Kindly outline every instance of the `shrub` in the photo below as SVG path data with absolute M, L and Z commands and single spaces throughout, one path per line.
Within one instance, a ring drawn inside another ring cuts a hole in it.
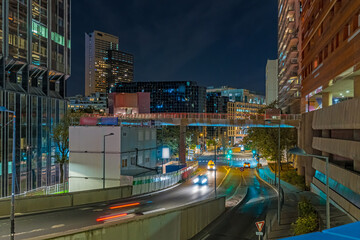
M 292 224 L 292 225 L 295 235 L 299 235 L 309 233 L 315 231 L 318 227 L 318 220 L 316 212 L 313 206 L 310 201 L 306 198 L 303 198 L 298 204 L 298 212 L 299 216 L 296 221 L 296 222 Z
M 305 190 L 306 185 L 305 184 L 305 180 L 304 176 L 301 176 L 297 174 L 295 170 L 290 170 L 288 171 L 283 171 L 281 177 L 281 179 L 291 184 L 299 187 L 303 190 Z
M 304 217 L 308 215 L 312 214 L 316 212 L 314 208 L 309 199 L 305 198 L 303 198 L 298 204 L 298 211 L 299 217 Z
M 299 217 L 293 225 L 293 227 L 295 235 L 299 235 L 308 233 L 312 232 L 316 230 L 318 225 L 317 218 L 317 217 L 315 213 L 311 213 L 303 217 Z

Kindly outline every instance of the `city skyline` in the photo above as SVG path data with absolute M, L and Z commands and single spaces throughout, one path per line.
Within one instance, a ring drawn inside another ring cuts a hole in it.
M 72 10 L 73 20 L 72 33 L 72 44 L 78 46 L 73 51 L 72 62 L 74 66 L 71 78 L 67 85 L 68 89 L 67 95 L 84 94 L 83 86 L 84 80 L 84 33 L 99 30 L 119 37 L 119 50 L 132 53 L 136 59 L 134 68 L 137 81 L 197 81 L 200 86 L 216 85 L 220 82 L 226 85 L 253 90 L 265 94 L 265 72 L 263 67 L 268 58 L 276 59 L 276 15 L 277 8 L 276 0 L 265 3 L 241 1 L 230 1 L 225 5 L 220 5 L 215 1 L 191 2 L 152 4 L 141 1 L 134 3 L 113 2 L 108 5 L 98 4 L 94 1 L 87 1 L 90 11 L 82 12 L 83 1 L 73 2 Z M 102 12 L 108 12 L 107 17 L 103 17 Z M 253 35 L 252 39 L 246 36 Z M 114 26 L 115 21 L 118 25 Z

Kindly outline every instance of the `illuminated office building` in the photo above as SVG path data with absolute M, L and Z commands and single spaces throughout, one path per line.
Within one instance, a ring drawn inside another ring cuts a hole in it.
M 15 163 L 12 162 L 13 122 L 8 123 L 12 118 L 11 114 L 0 112 L 0 122 L 2 127 L 0 131 L 0 196 L 7 196 L 11 193 L 12 165 L 16 164 L 16 184 L 15 189 L 17 193 L 28 191 L 36 188 L 54 184 L 59 182 L 59 168 L 55 161 L 56 147 L 51 138 L 51 132 L 54 126 L 64 114 L 66 109 L 65 92 L 65 82 L 70 74 L 71 31 L 70 18 L 70 0 L 34 0 L 30 1 L 16 0 L 9 0 L 0 2 L 1 12 L 0 26 L 1 30 L 0 35 L 1 53 L 0 63 L 1 67 L 0 76 L 0 105 L 16 113 L 15 158 Z
M 301 43 L 299 40 L 300 10 L 300 0 L 279 0 L 278 3 L 278 106 L 282 109 L 284 113 L 300 113 L 300 93 L 299 62 L 299 50 Z
M 119 39 L 115 36 L 103 32 L 97 31 L 93 31 L 95 32 L 85 34 L 85 96 L 88 96 L 92 94 L 97 92 L 101 92 L 105 93 L 108 88 L 108 76 L 109 72 L 107 63 L 108 55 L 108 50 L 118 50 Z

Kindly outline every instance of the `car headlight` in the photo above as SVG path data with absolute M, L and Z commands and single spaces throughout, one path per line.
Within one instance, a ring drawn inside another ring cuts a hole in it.
M 199 182 L 199 178 L 195 178 L 193 181 L 194 183 L 198 183 Z
M 210 169 L 210 166 L 208 166 L 207 169 Z
M 207 179 L 206 178 L 202 180 L 201 183 L 203 184 L 207 182 Z

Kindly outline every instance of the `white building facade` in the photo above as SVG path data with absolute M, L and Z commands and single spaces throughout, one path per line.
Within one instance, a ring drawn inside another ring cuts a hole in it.
M 273 60 L 267 60 L 266 69 L 266 104 L 270 104 L 278 99 L 278 66 L 277 59 Z
M 69 159 L 69 191 L 72 192 L 103 188 L 104 181 L 103 166 L 105 151 L 105 188 L 132 184 L 132 176 L 136 176 L 142 173 L 149 172 L 155 173 L 157 152 L 156 145 L 156 129 L 147 127 L 108 126 L 72 126 L 69 130 L 69 148 L 70 152 Z

